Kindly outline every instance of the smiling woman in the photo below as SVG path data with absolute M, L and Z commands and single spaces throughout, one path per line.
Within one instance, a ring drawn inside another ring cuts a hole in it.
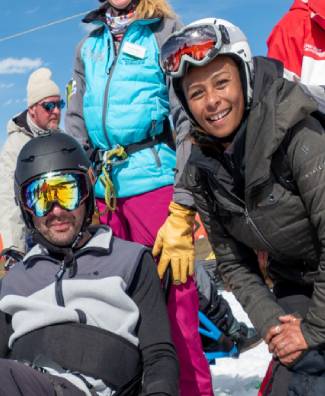
M 246 38 L 239 28 L 226 20 L 212 18 L 198 21 L 171 35 L 162 48 L 161 55 L 166 72 L 172 77 L 175 91 L 191 121 L 192 150 L 178 186 L 192 191 L 196 207 L 206 229 L 223 278 L 246 311 L 250 319 L 267 344 L 274 357 L 269 375 L 272 386 L 266 386 L 262 396 L 287 396 L 289 387 L 296 396 L 323 394 L 325 387 L 325 376 L 314 375 L 309 368 L 320 362 L 319 370 L 324 374 L 325 315 L 323 271 L 325 267 L 325 174 L 323 170 L 325 146 L 324 114 L 319 114 L 317 102 L 304 92 L 300 84 L 283 79 L 283 64 L 275 60 L 259 57 L 252 58 Z M 202 53 L 203 32 L 215 30 L 215 36 Z M 263 268 L 273 281 L 273 291 L 268 288 L 262 273 Z

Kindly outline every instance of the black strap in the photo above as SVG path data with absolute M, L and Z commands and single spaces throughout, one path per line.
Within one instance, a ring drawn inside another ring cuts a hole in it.
M 16 249 L 11 247 L 12 248 L 6 248 L 1 251 L 0 252 L 0 257 L 4 257 L 7 261 L 7 259 L 11 259 L 17 262 L 22 260 L 24 256 L 24 253 Z
M 134 345 L 125 339 L 111 332 L 92 326 L 76 323 L 65 323 L 63 324 L 53 325 L 35 330 L 21 337 L 14 342 L 9 358 L 21 361 L 28 361 L 33 362 L 37 356 L 42 355 L 55 362 L 67 370 L 76 371 L 88 376 L 98 379 L 102 379 L 108 386 L 114 390 L 122 389 L 128 384 L 133 383 L 135 379 L 141 380 L 142 370 L 142 364 L 139 349 Z
M 163 134 L 161 134 L 145 139 L 138 143 L 131 144 L 125 147 L 125 150 L 128 155 L 130 155 L 136 152 L 144 149 L 153 147 L 157 144 L 163 142 Z
M 165 143 L 171 148 L 174 150 L 176 149 L 175 143 L 171 132 L 170 125 L 168 120 L 164 120 L 164 126 L 163 131 L 160 135 L 151 136 L 137 143 L 131 144 L 125 147 L 125 150 L 128 155 L 130 155 L 138 151 L 155 146 L 157 144 L 161 143 Z
M 151 136 L 139 142 L 127 145 L 128 146 L 123 146 L 126 153 L 129 155 L 147 148 L 151 148 L 158 144 L 163 143 L 167 144 L 171 149 L 175 151 L 176 147 L 173 135 L 170 126 L 169 120 L 167 118 L 164 122 L 163 132 L 158 135 Z M 94 167 L 97 174 L 101 172 L 102 163 L 104 155 L 107 150 L 95 149 L 91 154 L 90 158 L 91 162 L 95 164 Z
M 289 161 L 288 155 L 287 153 L 288 147 L 292 138 L 292 130 L 289 130 L 286 135 L 276 152 L 273 155 L 271 164 L 271 168 L 274 176 L 278 183 L 287 190 L 291 191 L 293 194 L 298 195 L 299 191 L 296 183 L 293 177 L 293 175 Z

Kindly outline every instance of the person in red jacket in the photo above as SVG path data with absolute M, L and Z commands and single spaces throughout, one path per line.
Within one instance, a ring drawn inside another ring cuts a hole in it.
M 279 60 L 283 62 L 285 69 L 285 77 L 295 80 L 300 80 L 303 84 L 314 85 L 325 85 L 325 4 L 324 0 L 294 0 L 290 9 L 274 27 L 267 41 L 268 49 L 268 56 Z

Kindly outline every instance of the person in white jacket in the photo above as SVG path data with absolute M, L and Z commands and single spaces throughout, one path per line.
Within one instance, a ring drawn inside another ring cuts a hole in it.
M 26 237 L 23 220 L 22 220 L 19 209 L 14 200 L 14 172 L 18 155 L 22 147 L 31 139 L 42 134 L 45 130 L 52 129 L 57 129 L 60 123 L 61 111 L 65 104 L 61 98 L 59 86 L 51 79 L 52 73 L 50 69 L 46 68 L 39 68 L 32 73 L 29 77 L 27 85 L 27 100 L 28 108 L 8 121 L 7 129 L 8 135 L 0 153 L 0 176 L 2 181 L 0 184 L 0 250 L 12 247 L 23 252 L 25 251 Z

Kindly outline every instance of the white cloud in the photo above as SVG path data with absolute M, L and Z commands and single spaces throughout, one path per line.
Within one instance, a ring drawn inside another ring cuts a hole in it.
M 0 74 L 23 74 L 28 72 L 39 67 L 43 64 L 43 62 L 41 58 L 37 58 L 33 59 L 24 57 L 25 58 L 6 58 L 2 60 L 0 60 Z
M 2 106 L 10 106 L 15 104 L 16 105 L 25 105 L 26 101 L 27 102 L 26 98 L 9 98 L 11 99 L 7 99 L 4 103 L 3 101 Z
M 0 83 L 0 89 L 9 89 L 13 87 L 15 85 L 12 83 Z

